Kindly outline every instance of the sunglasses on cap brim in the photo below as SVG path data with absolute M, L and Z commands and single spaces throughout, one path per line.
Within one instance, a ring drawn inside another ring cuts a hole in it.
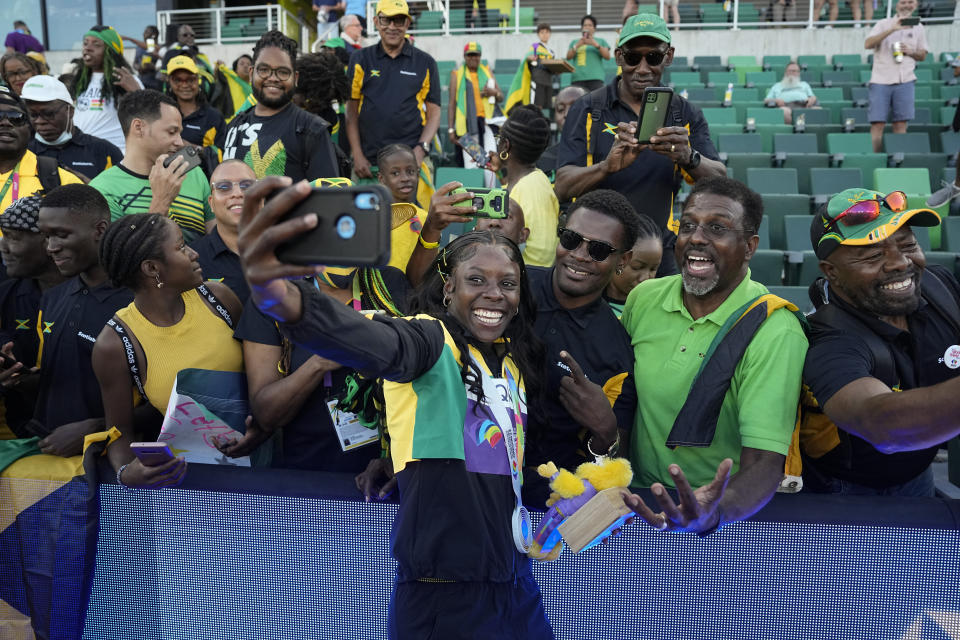
M 901 191 L 894 191 L 881 199 L 863 200 L 855 203 L 834 217 L 827 220 L 826 228 L 836 227 L 839 222 L 846 226 L 855 226 L 871 222 L 879 217 L 882 205 L 895 214 L 905 211 L 907 206 L 907 195 Z

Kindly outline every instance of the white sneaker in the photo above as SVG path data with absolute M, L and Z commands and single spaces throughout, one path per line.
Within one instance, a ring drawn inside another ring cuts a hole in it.
M 953 183 L 941 182 L 944 186 L 930 195 L 926 201 L 927 206 L 935 208 L 940 206 L 946 203 L 960 195 L 960 187 Z

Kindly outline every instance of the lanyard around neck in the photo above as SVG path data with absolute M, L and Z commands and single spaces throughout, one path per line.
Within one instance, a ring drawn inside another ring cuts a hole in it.
M 0 201 L 1 203 L 12 185 L 13 189 L 11 200 L 11 203 L 18 199 L 19 191 L 19 170 L 21 161 L 18 161 L 16 165 L 11 172 L 3 187 L 0 191 Z

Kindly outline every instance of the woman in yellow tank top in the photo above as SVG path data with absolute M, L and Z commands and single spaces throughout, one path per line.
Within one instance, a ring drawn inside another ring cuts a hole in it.
M 159 466 L 144 467 L 130 452 L 129 443 L 134 440 L 134 398 L 139 390 L 157 411 L 165 412 L 178 371 L 188 368 L 243 372 L 242 344 L 234 339 L 232 326 L 239 317 L 242 307 L 236 296 L 223 284 L 215 282 L 204 283 L 196 252 L 186 246 L 179 228 L 173 221 L 159 214 L 136 214 L 122 217 L 107 229 L 100 246 L 100 260 L 115 285 L 128 287 L 134 291 L 134 301 L 115 315 L 114 325 L 108 324 L 99 335 L 91 358 L 101 389 L 107 425 L 114 426 L 122 433 L 121 439 L 107 450 L 114 467 L 122 470 L 122 483 L 132 487 L 173 486 L 181 481 L 187 464 L 180 458 Z M 131 355 L 136 359 L 136 377 L 128 361 Z

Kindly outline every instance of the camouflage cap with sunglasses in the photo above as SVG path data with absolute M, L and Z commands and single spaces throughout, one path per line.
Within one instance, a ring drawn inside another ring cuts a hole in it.
M 812 246 L 818 258 L 825 259 L 840 245 L 861 246 L 879 243 L 889 237 L 906 224 L 929 227 L 940 225 L 940 219 L 938 213 L 926 208 L 907 210 L 907 196 L 898 190 L 887 194 L 865 189 L 848 189 L 830 198 L 825 211 L 813 216 L 810 232 Z

